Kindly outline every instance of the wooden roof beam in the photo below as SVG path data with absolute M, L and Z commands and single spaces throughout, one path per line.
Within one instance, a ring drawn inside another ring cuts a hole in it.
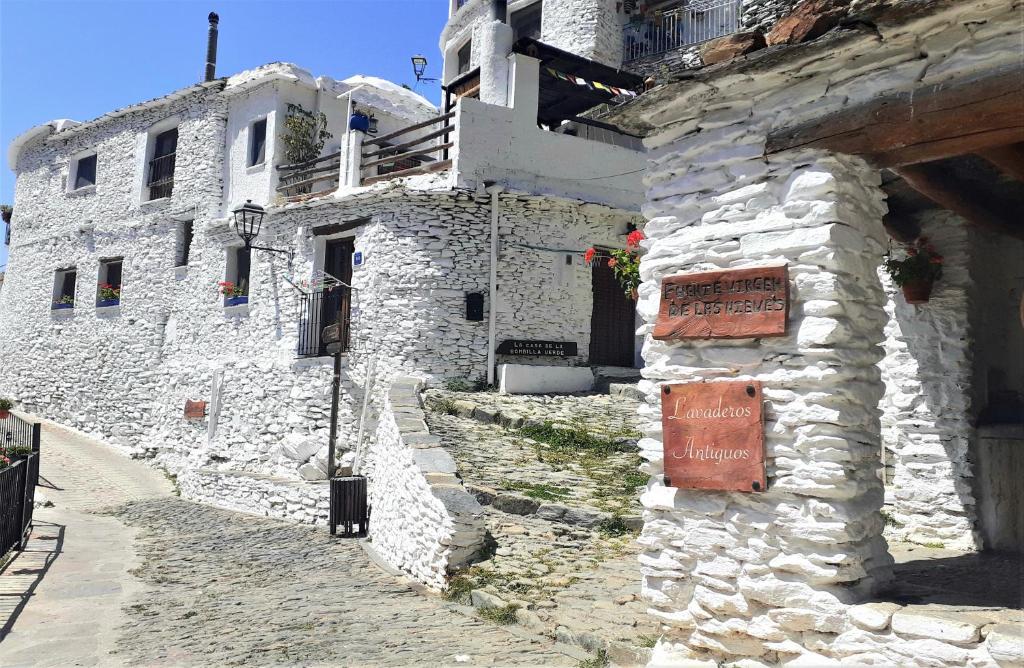
M 1000 171 L 1016 180 L 1024 182 L 1024 144 L 1014 144 L 1014 145 L 995 147 L 976 152 L 979 156 L 996 166 Z

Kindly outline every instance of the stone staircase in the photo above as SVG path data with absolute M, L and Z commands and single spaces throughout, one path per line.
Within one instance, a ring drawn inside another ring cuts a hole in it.
M 647 479 L 635 470 L 636 400 L 626 396 L 594 395 L 546 398 L 506 397 L 489 393 L 453 393 L 430 390 L 425 396 L 431 433 L 436 434 L 455 459 L 466 487 L 484 506 L 490 541 L 486 557 L 452 579 L 448 595 L 454 600 L 474 606 L 480 616 L 500 622 L 513 622 L 577 650 L 581 659 L 605 656 L 613 666 L 646 665 L 657 634 L 657 625 L 641 600 L 636 533 L 641 525 L 638 489 L 627 489 L 634 481 L 639 489 Z M 531 427 L 554 424 L 567 428 L 580 428 L 571 418 L 579 417 L 590 433 L 614 446 L 614 452 L 600 457 L 585 455 L 579 463 L 560 450 L 547 448 L 545 442 L 525 435 Z

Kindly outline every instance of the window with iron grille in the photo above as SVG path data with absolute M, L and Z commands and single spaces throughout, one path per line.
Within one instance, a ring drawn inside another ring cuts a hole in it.
M 468 41 L 465 45 L 458 50 L 457 55 L 458 70 L 457 72 L 459 75 L 467 73 L 470 69 L 471 64 L 472 42 Z
M 93 154 L 78 159 L 75 163 L 73 189 L 77 190 L 83 188 L 95 185 L 96 179 L 97 155 Z
M 154 144 L 153 158 L 149 161 L 147 185 L 149 194 L 148 200 L 170 197 L 173 190 L 176 149 L 178 137 L 178 128 L 173 128 L 156 135 L 153 140 Z
M 253 122 L 250 127 L 249 158 L 248 166 L 254 166 L 263 164 L 265 160 L 265 153 L 267 122 L 266 118 Z

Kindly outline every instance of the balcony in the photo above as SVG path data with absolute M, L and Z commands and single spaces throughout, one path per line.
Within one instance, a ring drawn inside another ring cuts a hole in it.
M 448 153 L 456 144 L 450 139 L 455 130 L 453 120 L 457 113 L 450 112 L 379 137 L 367 136 L 363 141 L 363 147 L 377 147 L 360 153 L 360 185 L 368 185 L 384 180 L 447 170 L 453 165 Z
M 690 0 L 675 8 L 655 13 L 653 16 L 630 22 L 623 28 L 623 64 L 649 57 L 692 46 L 735 32 L 739 29 L 740 5 L 737 0 Z
M 342 152 L 338 151 L 306 162 L 287 165 L 281 165 L 277 167 L 279 174 L 279 184 L 276 190 L 281 196 L 290 199 L 297 198 L 317 192 L 333 190 L 338 187 L 340 180 L 341 158 Z

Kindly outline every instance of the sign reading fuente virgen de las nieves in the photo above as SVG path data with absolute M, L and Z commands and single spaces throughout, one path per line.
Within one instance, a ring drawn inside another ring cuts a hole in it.
M 760 383 L 755 381 L 724 381 L 667 385 L 662 388 L 662 411 L 665 482 L 672 487 L 756 492 L 766 490 L 762 393 Z M 694 273 L 668 277 L 662 280 L 659 311 L 653 335 L 658 340 L 728 339 L 779 336 L 786 334 L 789 306 L 788 265 L 776 265 Z

